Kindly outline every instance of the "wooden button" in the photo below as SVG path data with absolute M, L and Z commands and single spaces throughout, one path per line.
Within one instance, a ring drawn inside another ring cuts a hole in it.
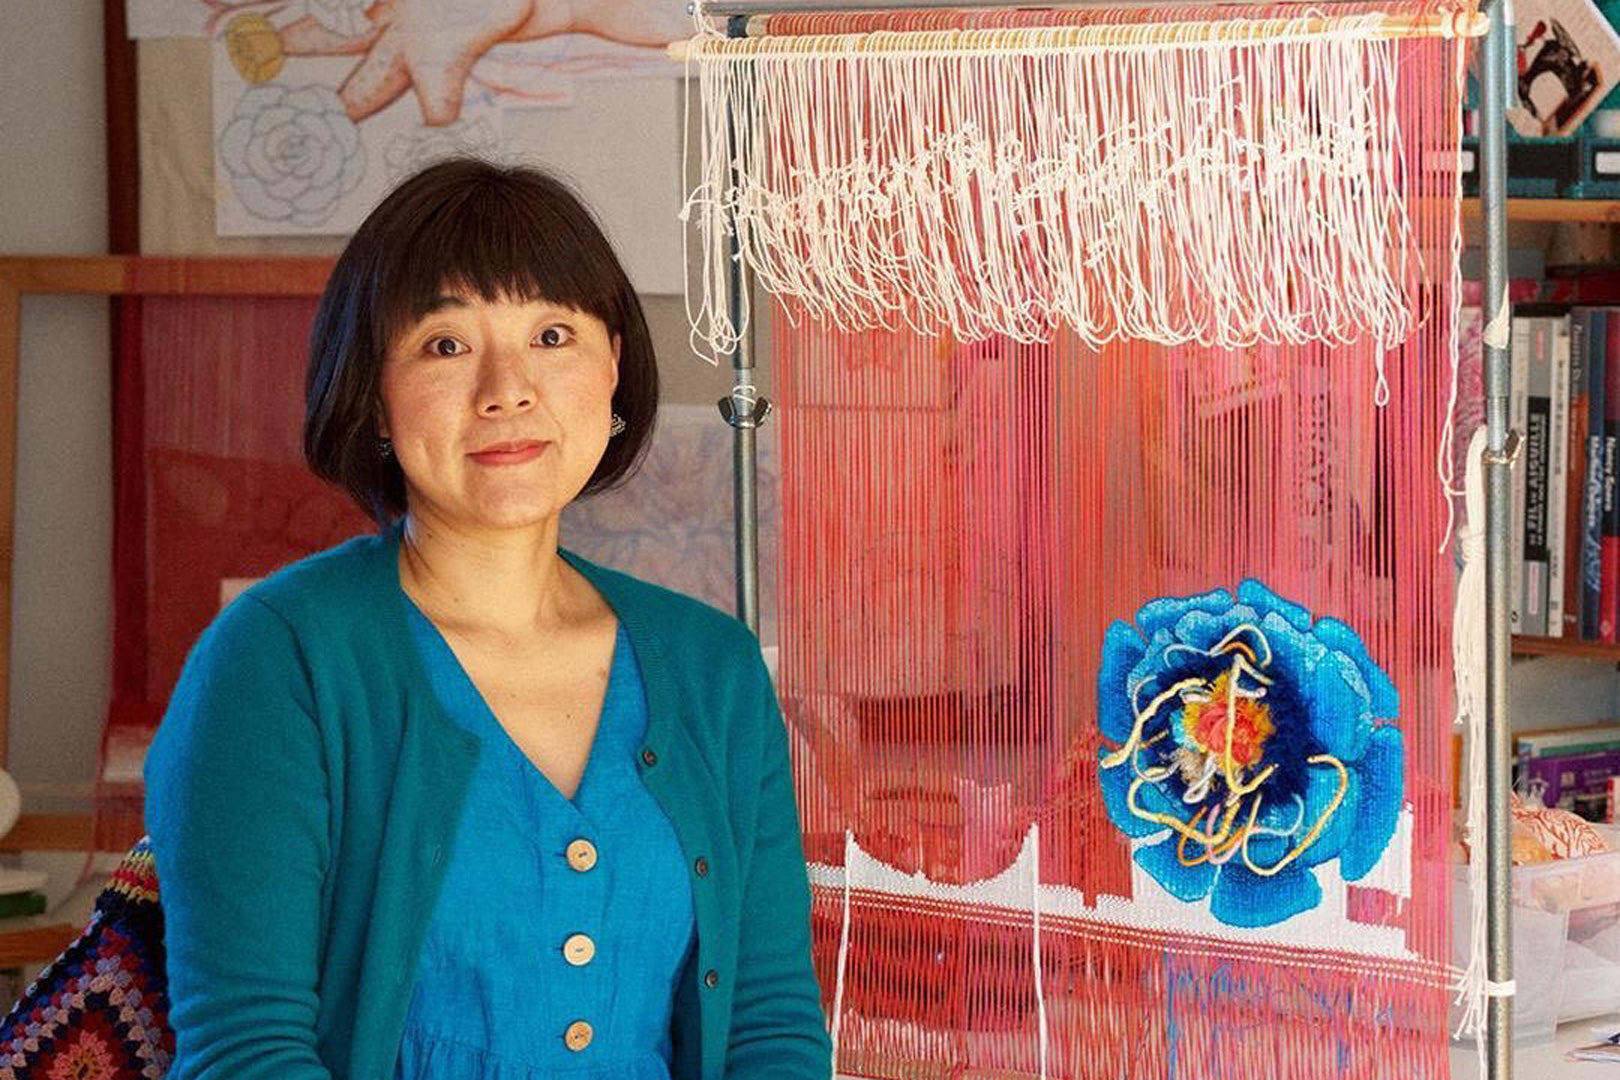
M 576 839 L 569 844 L 566 849 L 566 858 L 571 868 L 579 872 L 589 871 L 596 865 L 598 856 L 597 849 L 590 841 L 583 839 Z
M 700 856 L 695 860 L 694 869 L 697 876 L 702 877 L 706 876 L 709 871 L 709 865 L 706 858 Z
M 582 1020 L 578 1020 L 569 1025 L 564 1036 L 565 1045 L 573 1052 L 580 1052 L 589 1046 L 594 1036 L 593 1026 Z
M 713 990 L 719 986 L 720 978 L 717 971 L 711 969 L 703 976 L 704 985 Z
M 590 963 L 596 954 L 596 947 L 593 940 L 588 935 L 577 933 L 570 936 L 565 942 L 563 948 L 563 955 L 569 964 L 578 967 Z

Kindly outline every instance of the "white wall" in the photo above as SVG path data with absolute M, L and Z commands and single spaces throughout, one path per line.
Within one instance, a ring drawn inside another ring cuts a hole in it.
M 39 297 L 25 302 L 20 376 L 13 630 L 10 769 L 24 785 L 26 809 L 41 813 L 85 804 L 108 686 L 111 505 L 110 397 L 107 304 L 100 300 Z M 0 254 L 80 254 L 106 251 L 106 171 L 101 0 L 22 0 L 0 4 L 0 227 Z

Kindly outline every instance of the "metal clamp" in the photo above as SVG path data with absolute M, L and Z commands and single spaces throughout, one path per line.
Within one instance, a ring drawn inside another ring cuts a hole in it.
M 1507 434 L 1503 448 L 1499 451 L 1486 450 L 1481 457 L 1485 465 L 1503 465 L 1511 467 L 1516 463 L 1522 448 L 1522 441 L 1521 434 L 1518 429 L 1510 429 Z
M 719 400 L 718 405 L 721 415 L 730 426 L 739 429 L 758 429 L 774 408 L 768 398 L 754 394 L 752 387 L 738 387 L 732 394 Z

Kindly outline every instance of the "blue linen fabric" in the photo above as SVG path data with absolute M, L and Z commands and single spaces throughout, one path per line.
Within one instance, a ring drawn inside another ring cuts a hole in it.
M 166 960 L 176 1052 L 168 1080 L 393 1080 L 412 988 L 470 784 L 482 754 L 477 740 L 444 714 L 415 646 L 399 579 L 400 525 L 283 568 L 233 601 L 194 647 L 146 761 L 146 817 L 163 892 Z M 637 767 L 642 781 L 672 823 L 687 861 L 698 935 L 677 987 L 672 1016 L 672 1080 L 827 1080 L 831 1050 L 810 955 L 810 897 L 791 784 L 786 732 L 756 640 L 741 623 L 694 601 L 562 552 L 612 607 L 634 648 L 647 700 L 647 728 Z
M 435 694 L 449 717 L 479 740 L 483 748 L 427 935 L 402 1042 L 396 1080 L 669 1080 L 671 1012 L 678 979 L 695 937 L 691 884 L 674 827 L 645 787 L 634 764 L 647 727 L 646 699 L 633 647 L 620 626 L 598 724 L 583 776 L 572 799 L 565 797 L 511 739 L 431 621 L 413 607 L 409 619 Z M 564 957 L 564 943 L 579 933 L 589 937 L 596 950 L 588 962 L 576 965 Z M 576 870 L 567 859 L 568 846 L 581 839 L 592 843 L 598 858 L 590 869 Z M 563 1036 L 577 1020 L 591 1025 L 592 1039 L 584 1048 L 571 1049 Z

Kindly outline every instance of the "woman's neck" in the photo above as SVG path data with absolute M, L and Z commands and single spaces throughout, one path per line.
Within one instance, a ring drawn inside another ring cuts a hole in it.
M 558 631 L 582 616 L 582 601 L 577 575 L 558 556 L 556 519 L 528 530 L 472 531 L 423 515 L 411 514 L 403 524 L 399 570 L 402 588 L 436 625 L 467 633 L 494 633 L 502 636 L 528 637 Z

